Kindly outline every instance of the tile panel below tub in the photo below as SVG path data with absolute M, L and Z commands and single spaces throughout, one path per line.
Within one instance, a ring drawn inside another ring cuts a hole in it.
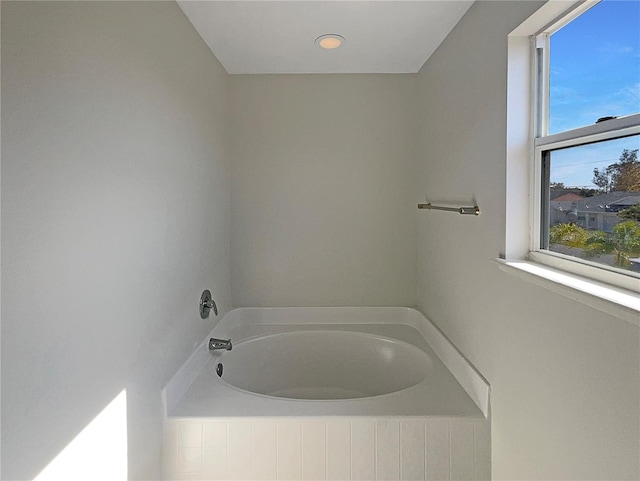
M 448 418 L 395 418 L 305 418 L 228 420 L 195 418 L 169 419 L 165 421 L 163 448 L 164 475 L 166 480 L 364 480 L 407 480 L 438 481 L 442 480 L 481 481 L 490 480 L 490 421 L 482 419 Z

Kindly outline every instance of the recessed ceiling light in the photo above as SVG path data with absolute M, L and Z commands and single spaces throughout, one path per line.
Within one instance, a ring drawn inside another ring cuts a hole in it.
M 335 49 L 339 47 L 345 43 L 345 39 L 341 36 L 336 34 L 327 34 L 319 36 L 315 41 L 315 44 L 324 49 Z

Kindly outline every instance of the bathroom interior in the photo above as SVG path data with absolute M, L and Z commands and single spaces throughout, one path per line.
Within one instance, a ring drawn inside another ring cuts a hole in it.
M 1 199 L 2 203 L 1 476 L 3 480 L 87 479 L 163 479 L 164 388 L 224 317 L 242 308 L 411 307 L 424 314 L 490 387 L 490 477 L 505 480 L 623 480 L 640 478 L 640 332 L 638 311 L 602 307 L 604 301 L 508 272 L 495 260 L 516 251 L 513 227 L 527 217 L 508 166 L 511 114 L 510 33 L 548 5 L 543 1 L 448 1 L 431 2 L 342 1 L 112 2 L 1 2 Z M 422 203 L 480 206 L 479 216 L 416 209 Z M 334 52 L 320 50 L 313 41 L 327 32 L 344 35 L 345 44 Z M 219 312 L 202 319 L 197 305 L 204 289 L 211 291 Z M 394 33 L 421 46 L 400 53 L 388 24 L 395 19 Z M 226 39 L 226 51 L 209 46 L 205 38 Z M 199 3 L 217 5 L 194 20 Z M 413 479 L 400 470 L 378 479 Z M 271 39 L 267 26 L 282 25 Z

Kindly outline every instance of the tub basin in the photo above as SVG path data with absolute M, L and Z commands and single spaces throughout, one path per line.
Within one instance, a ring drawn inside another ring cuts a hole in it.
M 217 372 L 222 372 L 221 380 L 242 390 L 281 398 L 315 400 L 355 399 L 381 395 L 399 391 L 416 385 L 423 381 L 434 365 L 427 353 L 415 346 L 399 340 L 361 332 L 327 331 L 289 332 L 252 338 L 236 344 L 231 351 L 220 352 L 213 362 L 222 365 Z M 216 369 L 208 369 L 211 374 Z

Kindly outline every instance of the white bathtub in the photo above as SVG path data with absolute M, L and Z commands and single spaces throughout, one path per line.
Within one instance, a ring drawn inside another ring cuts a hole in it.
M 487 481 L 491 478 L 490 459 L 489 385 L 430 321 L 414 308 L 240 308 L 228 312 L 164 389 L 167 414 L 163 436 L 163 478 L 177 480 L 376 479 L 426 479 L 459 479 Z M 208 337 L 232 339 L 232 351 L 208 351 Z M 223 366 L 221 378 L 215 371 L 219 363 Z
M 167 414 L 172 417 L 267 416 L 462 416 L 475 417 L 488 414 L 489 385 L 428 319 L 417 310 L 408 308 L 239 308 L 227 314 L 165 388 Z M 234 348 L 230 351 L 208 351 L 208 337 L 231 339 Z M 220 363 L 222 367 L 222 377 L 215 372 Z

